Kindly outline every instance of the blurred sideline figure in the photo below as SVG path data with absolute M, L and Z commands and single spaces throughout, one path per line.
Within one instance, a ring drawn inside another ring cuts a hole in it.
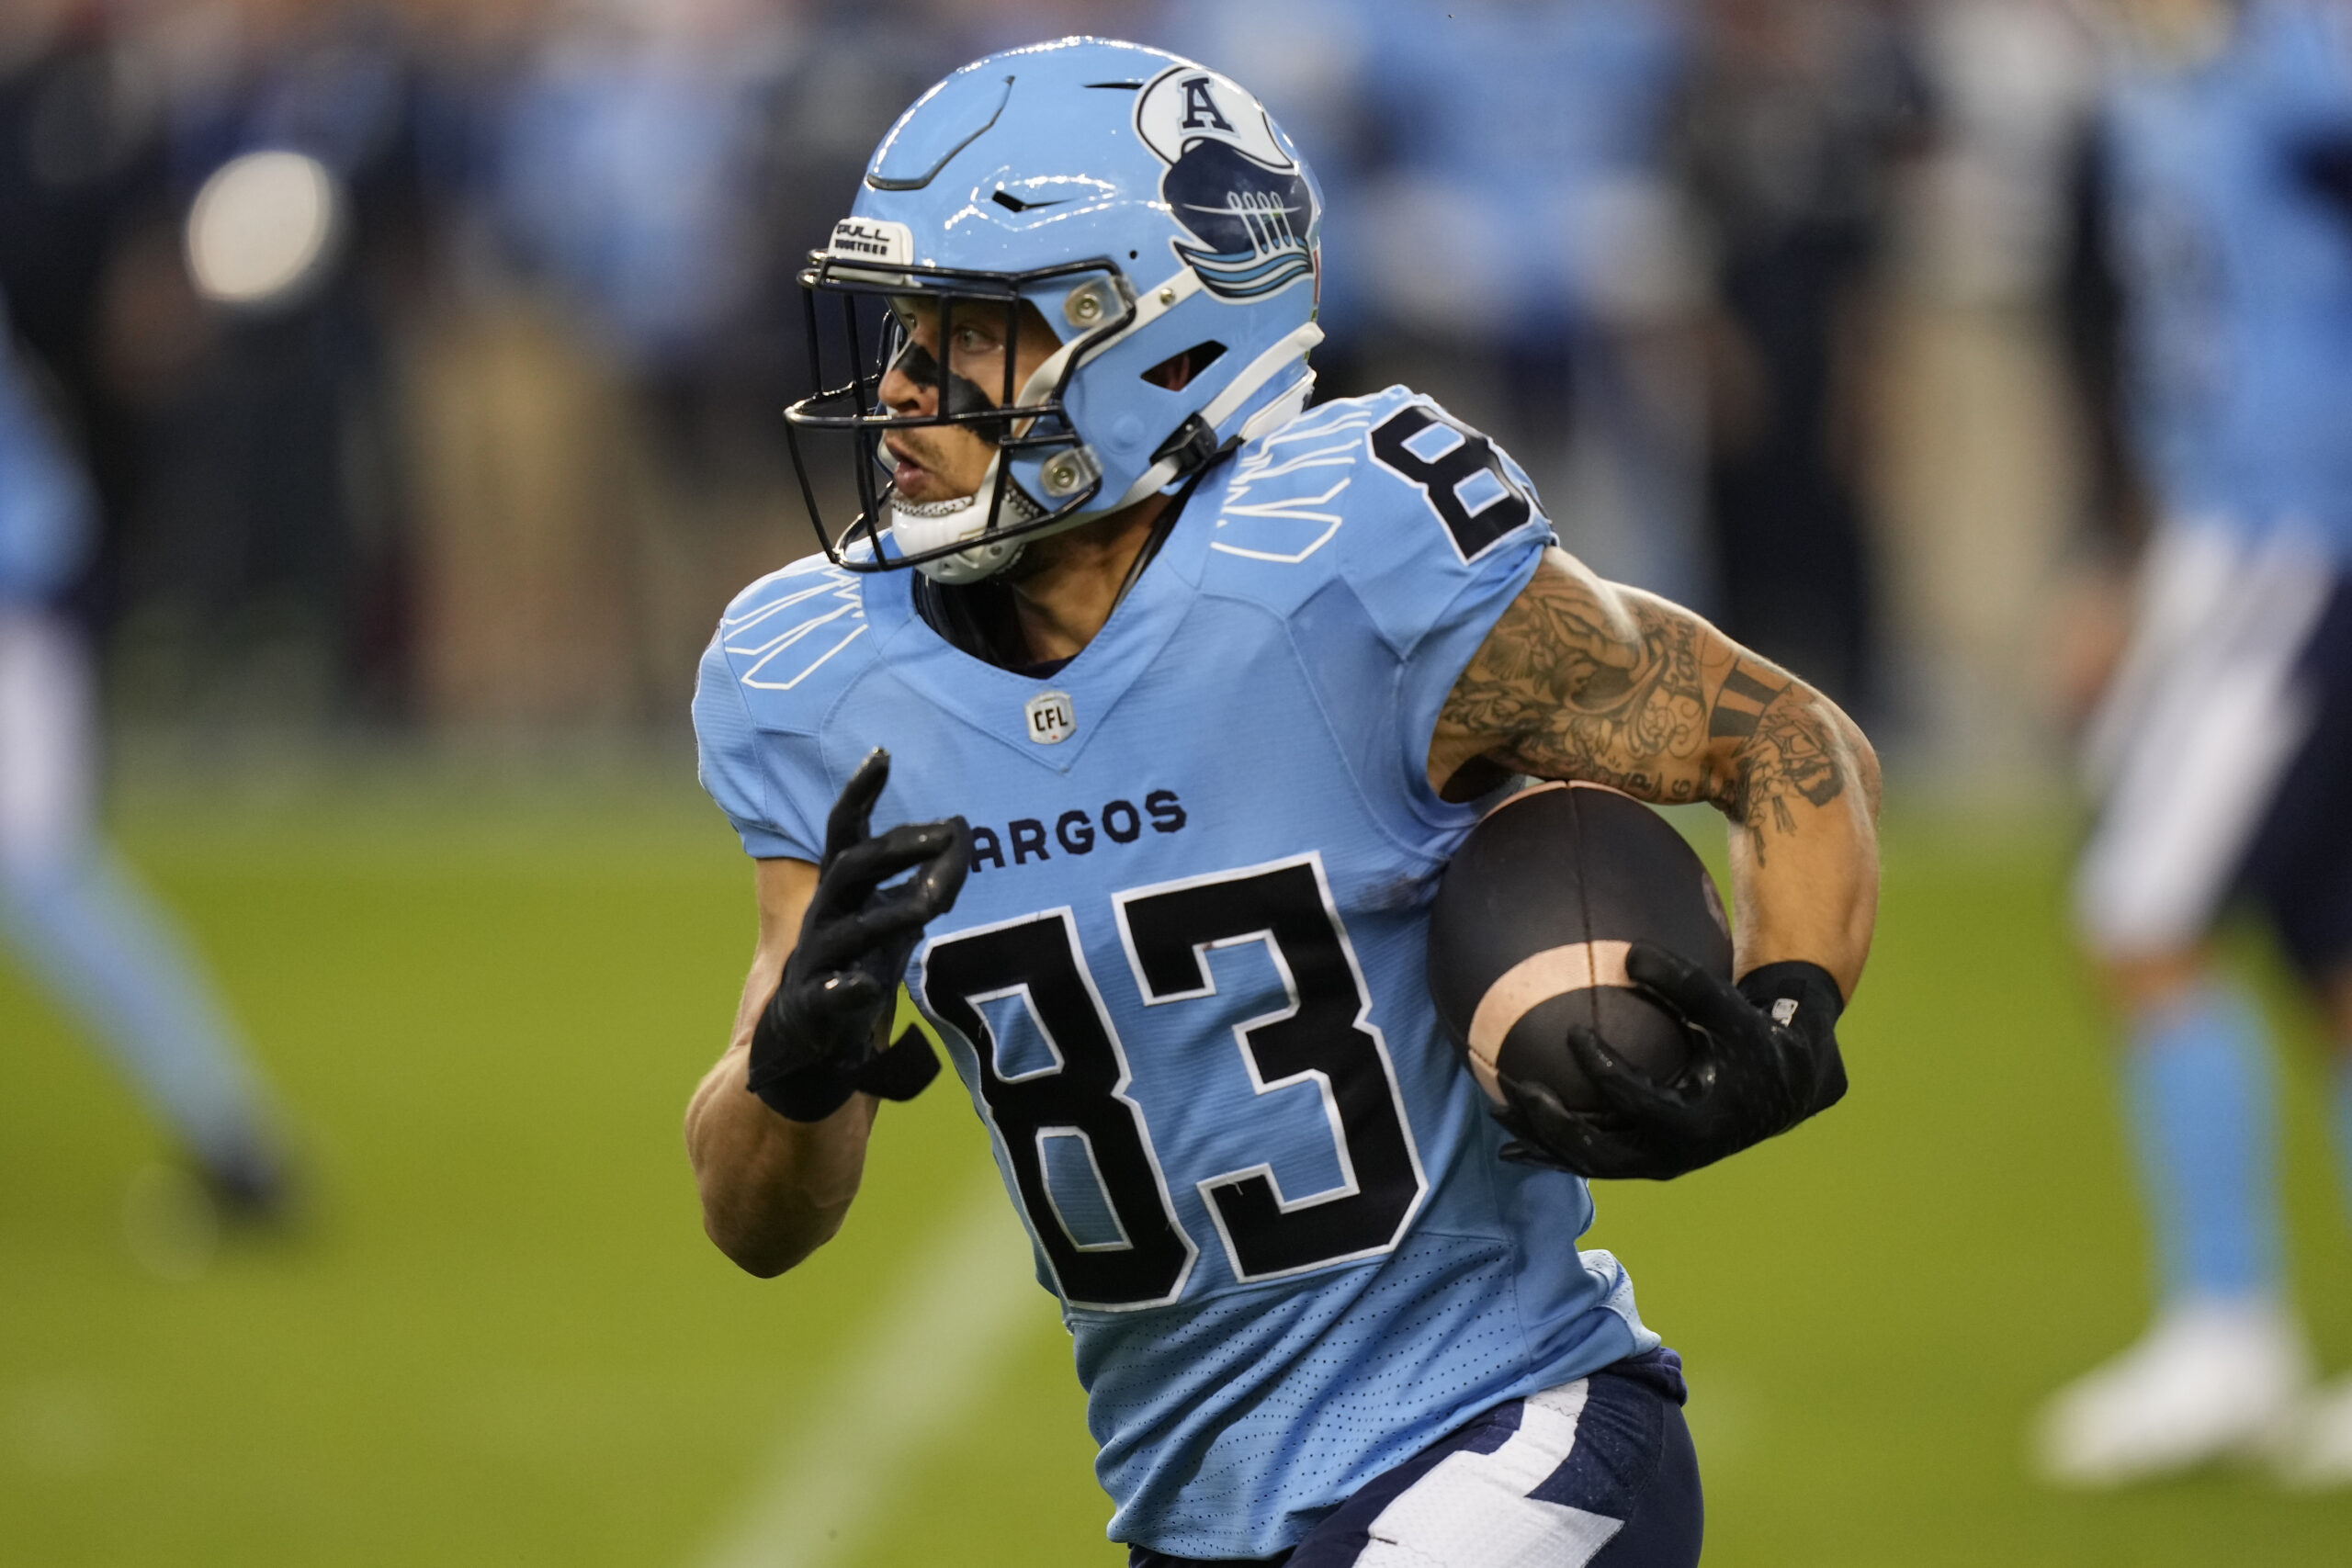
M 1690 189 L 1711 231 L 1718 306 L 1712 341 L 1710 493 L 1724 629 L 1767 657 L 1808 672 L 1832 698 L 1868 717 L 1875 705 L 1880 634 L 1872 520 L 1865 500 L 1861 362 L 1879 346 L 1870 340 L 1873 276 L 1889 226 L 1892 177 L 1899 157 L 1919 151 L 1927 122 L 1924 82 L 1893 9 L 1839 0 L 1714 0 L 1702 9 L 1705 26 L 1684 130 Z
M 1314 146 L 1328 202 L 1325 250 L 1332 257 L 1316 317 L 1331 336 L 1317 353 L 1318 397 L 1352 396 L 1401 378 L 1427 389 L 1517 453 L 1563 514 L 1567 541 L 1596 570 L 1702 610 L 1711 606 L 1697 475 L 1703 436 L 1698 327 L 1703 279 L 1668 154 L 1689 52 L 1687 18 L 1661 0 L 1450 0 L 1442 7 L 1422 0 L 1194 0 L 1168 7 L 1157 38 L 1182 52 L 1261 76 L 1266 103 Z M 1453 236 L 1443 248 L 1420 243 L 1433 231 Z
M 2085 212 L 2099 224 L 2120 283 L 2121 400 L 2156 521 L 2141 566 L 2136 624 L 2089 734 L 2089 765 L 2104 806 L 2077 875 L 2078 911 L 2086 939 L 2126 1016 L 2126 1097 L 2161 1264 L 2159 1315 L 2139 1345 L 2064 1391 L 2045 1413 L 2039 1440 L 2045 1474 L 2070 1484 L 2120 1484 L 2234 1453 L 2272 1452 L 2290 1483 L 2352 1483 L 2352 1382 L 2309 1398 L 2310 1353 L 2285 1294 L 2273 1089 L 2264 1025 L 2247 988 L 2211 962 L 2215 922 L 2235 900 L 2253 906 L 2325 1012 L 2339 1050 L 2332 1088 L 2339 1152 L 2352 1160 L 2352 13 L 2327 0 L 2138 0 L 2127 9 L 2129 44 L 2097 127 Z
M 170 924 L 95 830 L 96 681 L 83 631 L 61 606 L 96 543 L 92 495 L 45 423 L 5 337 L 0 335 L 0 929 L 13 953 L 109 1048 L 188 1153 L 225 1217 L 255 1221 L 283 1214 L 288 1181 L 277 1135 L 231 1023 Z
M 174 218 L 186 214 L 191 345 L 150 420 L 152 469 L 126 529 L 124 618 L 116 647 L 161 700 L 199 701 L 206 686 L 270 720 L 400 715 L 407 699 L 411 532 L 402 434 L 393 418 L 394 324 L 415 263 L 414 74 L 390 17 L 368 4 L 242 2 L 217 48 L 179 47 L 161 141 L 162 200 Z M 133 62 L 158 43 L 127 37 L 120 45 Z

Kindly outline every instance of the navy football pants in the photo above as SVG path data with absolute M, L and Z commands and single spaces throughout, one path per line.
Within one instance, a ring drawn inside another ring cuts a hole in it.
M 1647 1378 L 1605 1371 L 1491 1410 L 1362 1489 L 1286 1554 L 1257 1561 L 1251 1568 L 1693 1568 L 1700 1559 L 1704 1508 L 1695 1451 L 1679 1407 Z M 1193 1568 L 1193 1561 L 1131 1547 L 1130 1568 Z

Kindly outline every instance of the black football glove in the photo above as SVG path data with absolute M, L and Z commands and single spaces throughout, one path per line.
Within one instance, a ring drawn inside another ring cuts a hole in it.
M 778 987 L 754 1024 L 748 1077 L 750 1089 L 781 1115 L 797 1122 L 820 1122 L 860 1089 L 895 1100 L 911 1099 L 935 1077 L 939 1066 L 927 1043 L 910 1027 L 887 1050 L 875 1052 L 874 1041 L 925 924 L 952 907 L 970 867 L 972 839 L 963 818 L 895 827 L 876 837 L 870 832 L 870 814 L 889 776 L 889 755 L 878 748 L 863 761 L 831 809 L 818 884 Z M 910 869 L 916 874 L 885 892 L 879 885 Z
M 1788 1130 L 1843 1098 L 1848 1082 L 1833 1029 L 1845 1003 L 1833 976 L 1810 962 L 1783 962 L 1760 966 L 1733 987 L 1673 952 L 1638 942 L 1628 950 L 1626 971 L 1639 991 L 1681 1022 L 1690 1045 L 1687 1061 L 1670 1082 L 1659 1083 L 1616 1054 L 1588 1027 L 1569 1030 L 1567 1045 L 1603 1100 L 1597 1111 L 1570 1110 L 1545 1084 L 1504 1077 L 1498 1080 L 1508 1104 L 1495 1114 L 1518 1140 L 1502 1150 L 1505 1158 L 1563 1168 L 1589 1178 L 1667 1179 L 1694 1170 Z

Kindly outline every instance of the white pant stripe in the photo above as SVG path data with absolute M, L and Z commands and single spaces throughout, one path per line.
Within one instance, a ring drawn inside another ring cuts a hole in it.
M 94 684 L 88 659 L 64 620 L 42 612 L 0 609 L 0 868 L 42 866 L 81 851 L 89 829 L 88 815 L 96 786 L 92 765 Z
M 2297 681 L 2305 643 L 2324 615 L 2337 580 L 2324 554 L 2290 532 L 2248 551 L 2234 540 L 2181 528 L 2161 539 L 2150 563 L 2134 644 L 2093 732 L 2087 761 L 2108 792 L 2098 829 L 2085 852 L 2075 882 L 2078 918 L 2094 944 L 2110 957 L 2160 952 L 2197 940 L 2210 924 L 2313 718 L 2313 695 Z
M 1589 1382 L 1582 1379 L 1527 1397 L 1518 1430 L 1493 1453 L 1453 1452 L 1388 1505 L 1369 1527 L 1370 1543 L 1355 1561 L 1363 1568 L 1581 1568 L 1620 1530 L 1622 1521 L 1567 1506 L 1534 1500 L 1527 1495 L 1565 1463 L 1574 1447 Z

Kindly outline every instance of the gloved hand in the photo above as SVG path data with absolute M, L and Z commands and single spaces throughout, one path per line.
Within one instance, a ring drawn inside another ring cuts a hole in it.
M 938 1073 L 937 1061 L 919 1033 L 910 1029 L 886 1051 L 876 1051 L 874 1042 L 925 924 L 952 907 L 970 867 L 972 839 L 963 818 L 895 827 L 876 837 L 870 832 L 870 814 L 888 778 L 889 755 L 877 748 L 860 764 L 831 812 L 819 880 L 780 983 L 755 1023 L 750 1049 L 749 1088 L 780 1115 L 797 1122 L 820 1122 L 860 1089 L 895 1099 L 911 1099 Z M 879 885 L 911 869 L 913 877 L 884 892 Z
M 1502 1150 L 1505 1158 L 1566 1169 L 1589 1178 L 1667 1179 L 1694 1170 L 1789 1129 L 1842 1099 L 1848 1082 L 1833 1031 L 1844 1002 L 1833 976 L 1817 965 L 1801 961 L 1767 964 L 1731 986 L 1679 955 L 1651 944 L 1635 942 L 1627 953 L 1626 972 L 1642 994 L 1679 1021 L 1690 1043 L 1688 1060 L 1671 1082 L 1657 1082 L 1611 1050 L 1589 1028 L 1570 1029 L 1566 1043 L 1604 1102 L 1599 1110 L 1571 1110 L 1544 1084 L 1504 1077 L 1498 1081 L 1508 1104 L 1495 1114 L 1518 1140 Z

